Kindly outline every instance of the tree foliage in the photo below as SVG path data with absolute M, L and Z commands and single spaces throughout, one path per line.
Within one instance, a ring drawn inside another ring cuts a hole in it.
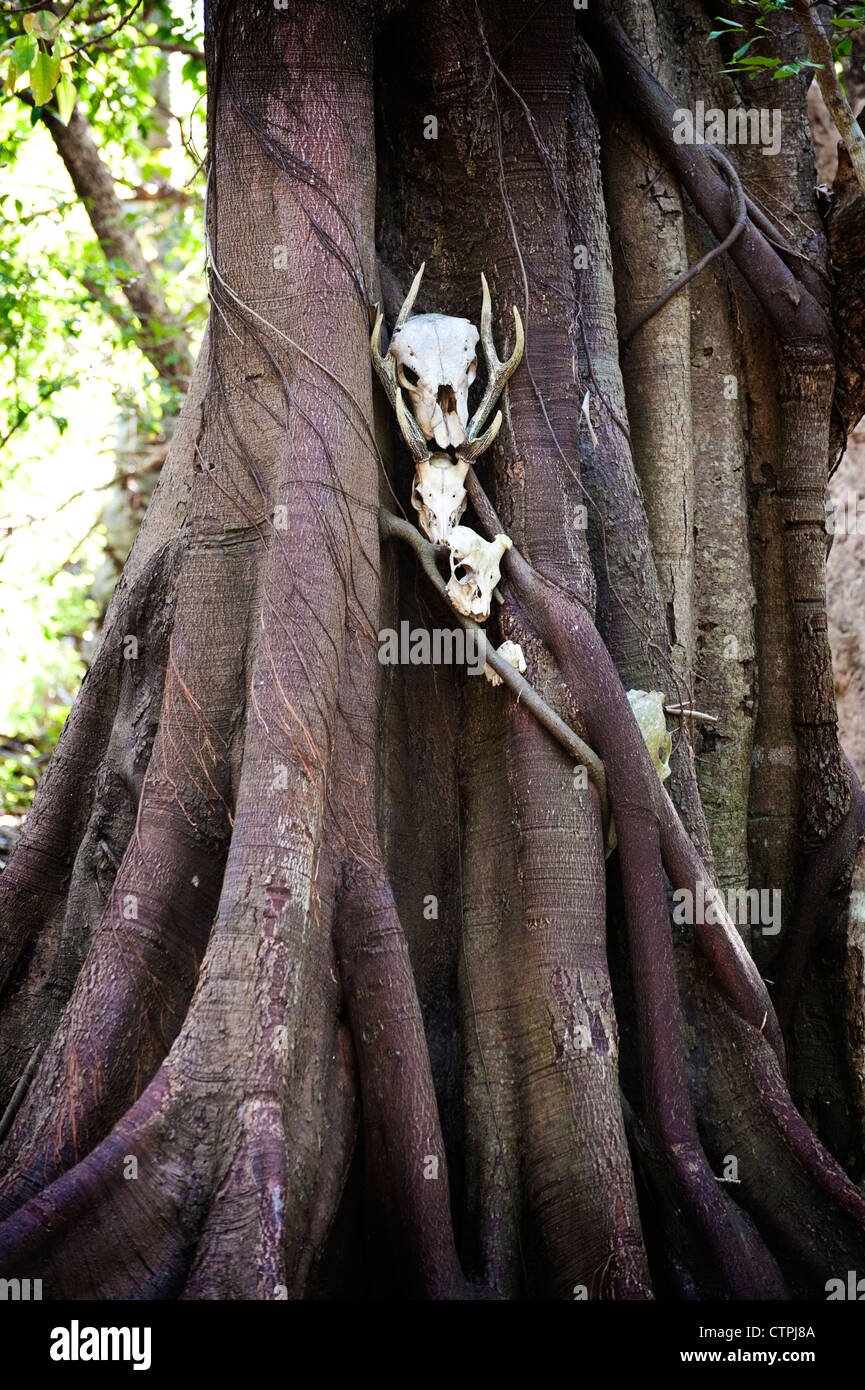
M 41 754 L 51 746 L 84 672 L 110 591 L 102 581 L 93 587 L 97 570 L 115 580 L 154 478 L 135 481 L 143 466 L 147 472 L 154 442 L 167 439 L 186 385 L 163 376 L 147 357 L 142 322 L 123 293 L 132 272 L 122 257 L 107 254 L 45 124 L 55 116 L 67 128 L 74 109 L 85 120 L 122 203 L 122 215 L 151 270 L 172 319 L 147 324 L 148 338 L 169 340 L 179 327 L 194 345 L 204 322 L 202 202 L 196 145 L 203 129 L 203 56 L 194 11 L 164 4 L 113 6 L 88 5 L 52 10 L 6 8 L 0 16 L 0 145 L 0 482 L 3 492 L 0 549 L 6 664 L 0 731 L 37 740 Z M 30 802 L 33 766 L 3 760 L 8 810 L 18 812 Z M 121 509 L 106 510 L 106 496 L 130 503 Z M 92 419 L 93 394 L 99 402 L 100 424 Z M 106 493 L 105 484 L 115 473 L 119 483 Z

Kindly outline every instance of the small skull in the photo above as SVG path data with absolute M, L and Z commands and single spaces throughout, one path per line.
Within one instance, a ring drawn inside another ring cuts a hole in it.
M 427 440 L 434 439 L 440 449 L 464 444 L 468 422 L 468 390 L 476 376 L 478 329 L 466 319 L 437 314 L 411 316 L 394 332 L 388 353 L 395 360 L 398 385 L 406 392 L 417 424 Z
M 447 540 L 450 550 L 451 577 L 447 585 L 447 594 L 457 611 L 480 622 L 485 621 L 489 616 L 492 593 L 500 578 L 500 562 L 504 552 L 512 546 L 511 538 L 500 533 L 488 542 L 468 527 L 457 526 L 451 532 Z
M 454 464 L 448 455 L 433 454 L 429 459 L 417 464 L 411 498 L 412 505 L 419 514 L 420 528 L 429 540 L 435 543 L 444 543 L 464 512 L 466 504 L 465 479 L 470 465 L 467 461 L 457 460 Z
M 521 646 L 511 641 L 504 641 L 497 650 L 497 654 L 506 661 L 522 675 L 527 670 L 525 658 Z M 489 664 L 485 664 L 484 674 L 489 683 L 494 686 L 499 686 L 503 683 L 502 677 L 497 674 Z

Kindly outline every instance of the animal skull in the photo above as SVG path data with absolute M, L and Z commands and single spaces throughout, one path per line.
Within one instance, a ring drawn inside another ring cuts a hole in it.
M 498 534 L 489 542 L 468 527 L 457 525 L 446 539 L 450 549 L 451 578 L 448 582 L 446 592 L 457 611 L 480 622 L 485 621 L 489 616 L 492 593 L 500 578 L 500 562 L 504 552 L 513 545 L 508 535 Z
M 388 353 L 395 361 L 397 381 L 408 396 L 412 412 L 425 439 L 434 440 L 440 449 L 464 444 L 468 422 L 468 391 L 476 376 L 478 329 L 467 319 L 432 313 L 410 317 L 393 334 Z
M 445 543 L 465 510 L 466 502 L 465 479 L 470 465 L 467 461 L 458 459 L 454 464 L 448 455 L 435 453 L 428 459 L 417 464 L 411 498 L 412 505 L 419 514 L 419 525 L 426 537 L 434 543 Z
M 521 646 L 511 641 L 504 641 L 497 650 L 497 654 L 522 675 L 527 670 L 525 658 Z M 500 686 L 503 682 L 502 677 L 496 673 L 489 664 L 485 664 L 484 674 L 489 683 L 494 686 Z
M 398 314 L 388 352 L 383 356 L 381 350 L 382 311 L 378 310 L 370 341 L 372 362 L 396 414 L 401 431 L 417 463 L 425 463 L 430 457 L 429 441 L 434 439 L 441 451 L 453 447 L 458 457 L 472 464 L 495 440 L 503 420 L 500 410 L 489 421 L 502 390 L 520 362 L 525 342 L 519 312 L 514 305 L 515 347 L 507 361 L 498 359 L 492 335 L 492 309 L 488 284 L 482 274 L 481 333 L 466 319 L 434 314 L 410 316 L 425 268 L 422 264 Z M 487 365 L 487 384 L 474 414 L 468 419 L 468 392 L 477 370 L 476 345 L 480 336 Z M 403 390 L 408 395 L 411 409 L 404 403 Z

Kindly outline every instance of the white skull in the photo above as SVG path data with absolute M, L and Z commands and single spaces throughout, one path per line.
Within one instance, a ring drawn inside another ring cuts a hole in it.
M 497 650 L 497 654 L 522 674 L 527 670 L 526 663 L 521 646 L 510 641 L 504 641 Z M 484 675 L 491 685 L 498 686 L 503 683 L 502 677 L 497 674 L 489 664 L 485 664 Z
M 448 455 L 433 454 L 430 458 L 417 464 L 411 498 L 413 507 L 418 511 L 420 528 L 432 543 L 444 543 L 464 512 L 466 503 L 465 479 L 470 465 L 467 461 L 457 460 L 454 464 Z
M 388 354 L 395 360 L 398 384 L 406 392 L 416 421 L 426 440 L 434 439 L 440 449 L 461 445 L 465 440 L 468 421 L 468 392 L 477 372 L 476 344 L 480 333 L 469 320 L 438 314 L 411 316 L 394 332 Z
M 511 538 L 500 533 L 489 542 L 468 527 L 456 526 L 446 540 L 450 548 L 451 577 L 447 585 L 447 594 L 457 611 L 480 622 L 485 621 L 489 616 L 492 593 L 500 578 L 500 562 L 504 552 L 512 546 Z

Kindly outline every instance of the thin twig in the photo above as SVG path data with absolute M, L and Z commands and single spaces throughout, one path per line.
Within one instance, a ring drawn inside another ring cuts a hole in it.
M 136 0 L 131 9 L 125 16 L 123 16 L 114 28 L 99 36 L 72 49 L 61 55 L 61 61 L 67 60 L 88 49 L 100 44 L 106 39 L 111 37 L 122 29 L 128 24 L 143 2 L 143 0 Z
M 745 228 L 748 218 L 748 211 L 742 185 L 731 163 L 719 167 L 730 183 L 736 202 L 736 216 L 732 227 L 725 237 L 693 266 L 676 278 L 658 298 L 637 315 L 620 335 L 620 345 L 626 345 L 640 328 L 660 311 L 679 291 L 733 244 Z
M 4 1140 L 10 1129 L 35 1073 L 42 1050 L 41 1042 L 34 1050 L 0 1119 L 0 1144 Z

